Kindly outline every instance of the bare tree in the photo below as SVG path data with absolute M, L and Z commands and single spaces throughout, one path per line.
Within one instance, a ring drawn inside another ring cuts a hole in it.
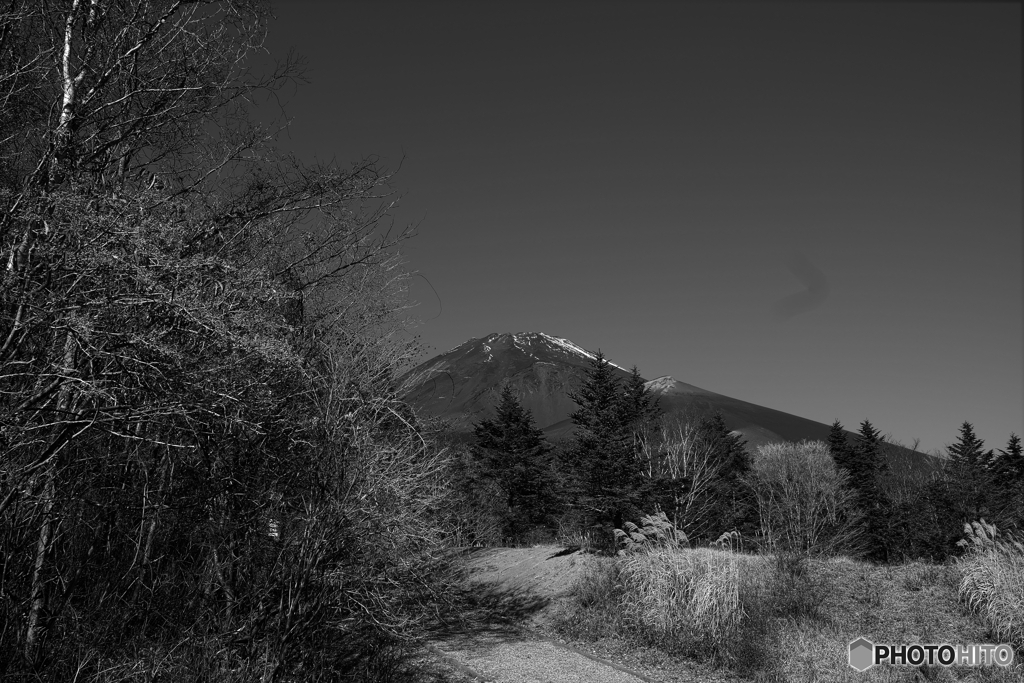
M 828 554 L 855 549 L 859 517 L 855 512 L 855 494 L 848 486 L 847 475 L 836 467 L 825 442 L 763 444 L 756 451 L 748 481 L 756 497 L 760 519 L 762 537 L 772 550 L 816 554 Z
M 273 148 L 274 131 L 251 122 L 252 103 L 302 74 L 291 59 L 264 76 L 249 72 L 246 58 L 262 45 L 268 8 L 251 0 L 12 0 L 0 14 L 0 160 L 0 501 L 0 536 L 6 555 L 0 576 L 0 658 L 46 668 L 61 679 L 75 652 L 89 652 L 93 666 L 114 665 L 99 644 L 171 630 L 178 639 L 173 658 L 154 648 L 156 661 L 228 667 L 251 660 L 264 677 L 282 677 L 310 651 L 309 638 L 356 638 L 353 623 L 391 636 L 401 631 L 409 592 L 430 586 L 421 571 L 433 546 L 429 519 L 399 516 L 402 496 L 432 502 L 444 487 L 432 449 L 387 386 L 413 348 L 401 331 L 406 277 L 397 247 L 413 233 L 388 226 L 392 177 L 370 158 L 349 167 L 305 165 Z M 394 528 L 400 518 L 411 528 L 375 551 L 358 533 Z M 337 521 L 337 529 L 289 520 L 322 519 Z M 280 520 L 279 539 L 268 533 L 268 515 Z M 377 562 L 361 570 L 348 554 Z M 381 575 L 406 577 L 396 585 Z
M 654 436 L 641 440 L 644 473 L 651 481 L 670 482 L 671 510 L 666 510 L 676 527 L 693 536 L 703 536 L 709 529 L 717 501 L 714 495 L 714 487 L 722 473 L 722 463 L 716 456 L 715 444 L 707 439 L 700 427 L 700 421 L 693 416 L 670 414 L 659 418 Z

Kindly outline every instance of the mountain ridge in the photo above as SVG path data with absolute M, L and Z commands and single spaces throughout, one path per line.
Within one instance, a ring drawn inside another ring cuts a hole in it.
M 596 354 L 567 339 L 539 332 L 494 333 L 467 341 L 416 366 L 400 378 L 403 399 L 421 414 L 449 420 L 458 432 L 471 432 L 473 424 L 492 416 L 502 382 L 509 382 L 548 440 L 558 440 L 570 437 L 573 430 L 570 415 L 578 406 L 568 398 L 568 392 L 578 390 L 585 380 Z M 727 428 L 744 438 L 751 450 L 762 444 L 805 440 L 827 440 L 831 425 L 724 395 L 664 375 L 644 382 L 657 399 L 662 412 L 696 419 L 721 411 Z M 610 361 L 614 375 L 624 381 L 630 374 L 625 368 Z M 903 448 L 904 457 L 928 456 Z M 848 439 L 856 435 L 846 429 Z

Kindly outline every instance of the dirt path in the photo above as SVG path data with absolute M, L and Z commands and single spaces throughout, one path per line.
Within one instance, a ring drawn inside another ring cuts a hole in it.
M 503 616 L 502 620 L 466 633 L 439 634 L 430 644 L 430 649 L 450 662 L 472 680 L 506 683 L 536 682 L 549 683 L 625 683 L 652 682 L 656 680 L 642 673 L 567 644 L 555 641 L 540 632 L 558 603 L 566 597 L 584 560 L 578 552 L 563 550 L 553 545 L 519 549 L 503 548 L 481 549 L 467 552 L 469 587 L 481 608 Z
M 636 683 L 643 681 L 654 683 L 655 680 L 621 665 L 535 635 L 512 638 L 492 633 L 445 641 L 432 646 L 433 651 L 457 665 L 460 670 L 474 680 L 501 683 L 537 682 L 542 683 Z

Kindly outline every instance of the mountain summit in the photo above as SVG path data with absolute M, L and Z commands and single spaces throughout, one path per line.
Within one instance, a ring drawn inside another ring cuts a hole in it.
M 451 419 L 459 428 L 471 429 L 473 423 L 491 416 L 503 381 L 509 381 L 525 407 L 531 411 L 540 428 L 566 420 L 577 407 L 566 394 L 579 388 L 596 354 L 566 339 L 542 333 L 497 333 L 470 340 L 413 368 L 400 379 L 407 388 L 404 399 L 418 411 L 431 416 Z M 623 379 L 629 376 L 628 371 L 612 362 L 614 372 Z
M 567 339 L 542 333 L 492 334 L 466 342 L 421 364 L 404 375 L 401 380 L 406 389 L 402 398 L 421 414 L 449 419 L 461 431 L 470 432 L 475 423 L 493 416 L 502 382 L 508 381 L 548 438 L 554 440 L 569 437 L 574 429 L 569 416 L 578 408 L 567 394 L 580 388 L 596 354 Z M 677 380 L 670 376 L 663 376 L 646 382 L 663 412 L 695 419 L 720 411 L 728 428 L 746 440 L 748 449 L 770 442 L 813 440 L 827 440 L 830 427 L 825 424 L 709 391 Z M 624 381 L 630 374 L 624 367 L 612 363 L 613 372 Z M 924 456 L 905 449 L 898 450 L 915 461 Z

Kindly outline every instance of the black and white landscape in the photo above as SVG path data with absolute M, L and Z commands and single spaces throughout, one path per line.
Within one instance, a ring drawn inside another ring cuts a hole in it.
M 237 683 L 545 681 L 986 682 L 1024 681 L 1024 326 L 1021 6 L 1013 3 L 304 0 L 4 0 L 0 5 L 0 679 L 16 683 Z M 915 659 L 953 651 L 957 662 Z

